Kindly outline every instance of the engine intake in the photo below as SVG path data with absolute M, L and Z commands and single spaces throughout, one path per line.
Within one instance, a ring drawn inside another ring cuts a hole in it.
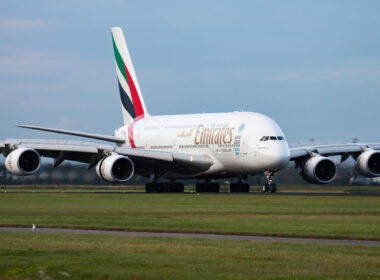
M 134 173 L 134 165 L 132 161 L 128 157 L 120 155 L 115 154 L 104 158 L 97 164 L 96 169 L 97 175 L 104 180 L 108 182 L 114 182 L 121 183 L 125 182 L 129 180 L 133 177 Z
M 6 157 L 5 162 L 6 169 L 11 173 L 15 175 L 25 176 L 30 175 L 35 173 L 39 170 L 40 166 L 40 162 L 41 162 L 39 153 L 35 150 L 31 148 L 26 148 L 22 147 L 17 149 L 13 151 Z
M 372 178 L 375 177 L 379 177 L 380 175 L 380 153 L 379 151 L 371 150 L 367 150 L 359 155 L 357 159 L 356 158 L 356 163 L 355 167 L 358 172 L 359 173 L 364 176 Z
M 336 176 L 337 170 L 335 163 L 331 160 L 325 157 L 321 156 L 314 156 L 305 161 L 301 172 L 301 176 L 310 183 L 317 184 L 325 184 L 329 183 L 334 180 Z

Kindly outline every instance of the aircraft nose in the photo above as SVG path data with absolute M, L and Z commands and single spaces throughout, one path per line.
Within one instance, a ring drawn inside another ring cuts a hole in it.
M 268 169 L 272 169 L 279 170 L 287 166 L 289 162 L 290 158 L 290 154 L 288 146 L 286 143 L 276 143 L 278 144 L 272 146 L 271 149 L 268 150 L 266 154 L 268 166 Z

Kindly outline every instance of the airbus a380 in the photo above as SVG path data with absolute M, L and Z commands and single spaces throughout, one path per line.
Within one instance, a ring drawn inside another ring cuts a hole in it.
M 230 192 L 249 192 L 249 186 L 245 181 L 249 175 L 265 174 L 266 182 L 263 187 L 264 192 L 276 192 L 276 187 L 273 178 L 276 173 L 287 166 L 291 160 L 295 162 L 295 168 L 299 168 L 301 176 L 310 183 L 325 184 L 333 181 L 337 173 L 336 163 L 327 157 L 341 155 L 341 161 L 346 161 L 351 155 L 356 161 L 356 168 L 359 173 L 367 177 L 380 177 L 380 143 L 358 143 L 300 147 L 290 149 L 284 134 L 278 125 L 270 118 L 262 114 L 248 112 L 155 116 L 151 116 L 146 107 L 121 28 L 116 27 L 111 29 L 124 125 L 116 130 L 113 136 L 95 134 L 33 126 L 19 125 L 20 127 L 84 137 L 111 142 L 117 145 L 61 140 L 50 140 L 10 139 L 0 142 L 0 152 L 6 157 L 5 162 L 6 169 L 13 174 L 23 176 L 33 174 L 38 171 L 41 163 L 41 157 L 49 157 L 54 159 L 54 167 L 58 166 L 65 160 L 87 163 L 89 168 L 95 167 L 99 177 L 108 182 L 126 183 L 136 174 L 150 178 L 151 182 L 146 185 L 146 192 L 182 192 L 185 186 L 175 180 L 196 179 L 202 181 L 196 184 L 196 192 L 219 192 L 219 185 L 211 180 L 223 178 L 237 178 L 236 182 L 230 185 Z

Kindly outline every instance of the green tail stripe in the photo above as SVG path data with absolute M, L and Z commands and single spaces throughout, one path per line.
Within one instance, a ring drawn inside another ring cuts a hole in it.
M 124 77 L 128 85 L 129 85 L 128 80 L 126 74 L 124 63 L 122 58 L 118 50 L 116 45 L 112 34 L 111 33 L 112 37 L 114 53 L 117 65 L 120 71 Z

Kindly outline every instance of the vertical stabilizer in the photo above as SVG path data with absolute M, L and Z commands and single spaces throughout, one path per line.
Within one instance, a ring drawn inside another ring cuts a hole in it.
M 122 30 L 118 27 L 113 27 L 111 29 L 115 59 L 116 63 L 116 69 L 118 81 L 124 121 L 125 125 L 136 119 L 144 118 L 148 113 L 144 102 L 131 59 L 126 43 Z

